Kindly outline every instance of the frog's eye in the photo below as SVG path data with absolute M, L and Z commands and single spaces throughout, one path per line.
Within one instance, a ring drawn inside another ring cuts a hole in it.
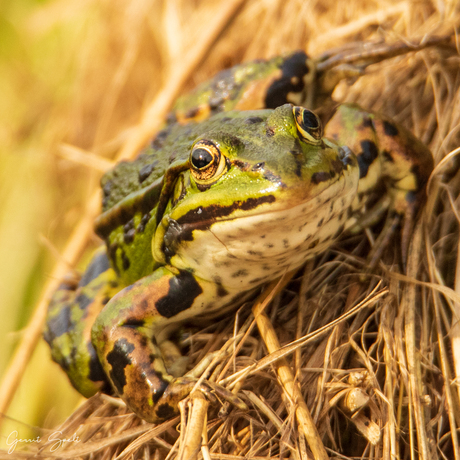
M 301 137 L 305 142 L 313 144 L 320 144 L 322 136 L 322 125 L 320 120 L 318 116 L 313 112 L 309 110 L 302 107 L 295 106 L 293 108 L 293 112 L 298 132 Z
M 226 163 L 224 155 L 222 155 L 218 147 L 214 143 L 205 140 L 201 140 L 194 145 L 190 155 L 191 172 L 195 180 L 201 184 L 205 184 L 213 182 L 224 172 Z

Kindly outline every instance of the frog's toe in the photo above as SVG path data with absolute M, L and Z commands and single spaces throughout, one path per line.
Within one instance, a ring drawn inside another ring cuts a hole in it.
M 154 421 L 160 421 L 168 419 L 178 414 L 179 410 L 178 406 L 180 401 L 186 398 L 194 389 L 198 381 L 196 378 L 184 376 L 173 380 L 168 386 L 163 394 L 156 404 L 154 412 Z M 247 411 L 248 407 L 240 398 L 220 385 L 215 383 L 204 380 L 198 385 L 197 389 L 201 390 L 206 398 L 213 403 L 223 400 L 242 410 Z
M 237 408 L 245 411 L 249 410 L 248 406 L 242 401 L 242 399 L 237 396 L 233 393 L 222 386 L 218 384 L 211 382 L 207 381 L 206 383 L 212 390 L 217 397 L 223 399 L 231 404 Z

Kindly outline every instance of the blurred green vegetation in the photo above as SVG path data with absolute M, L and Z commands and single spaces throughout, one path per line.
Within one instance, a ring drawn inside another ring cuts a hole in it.
M 0 2 L 0 258 L 0 376 L 4 377 L 9 361 L 54 263 L 54 257 L 40 239 L 41 234 L 61 248 L 65 240 L 62 231 L 71 224 L 55 216 L 62 216 L 67 203 L 72 203 L 73 197 L 63 200 L 58 192 L 61 187 L 52 145 L 59 138 L 62 131 L 62 116 L 71 104 L 77 73 L 74 59 L 71 51 L 77 49 L 78 43 L 87 26 L 88 16 L 74 15 L 70 21 L 60 16 L 59 2 L 40 0 L 16 0 Z M 16 429 L 21 437 L 30 438 L 42 434 L 28 428 L 26 424 L 50 427 L 63 420 L 75 406 L 79 398 L 55 364 L 50 361 L 48 349 L 41 342 L 24 376 L 8 412 L 9 419 L 2 425 L 2 448 L 7 435 Z M 55 408 L 51 414 L 44 409 L 47 405 Z M 51 6 L 58 7 L 52 11 L 46 9 Z

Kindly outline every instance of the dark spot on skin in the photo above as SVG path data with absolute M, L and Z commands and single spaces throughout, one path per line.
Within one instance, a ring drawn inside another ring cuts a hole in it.
M 299 139 L 295 138 L 295 148 L 291 150 L 290 151 L 290 152 L 294 157 L 296 164 L 295 174 L 299 177 L 301 177 L 301 173 L 303 164 L 303 152 Z
M 398 128 L 393 124 L 385 120 L 383 123 L 384 131 L 386 135 L 393 137 L 398 135 L 399 133 Z
M 130 318 L 123 322 L 123 326 L 125 326 L 135 328 L 139 328 L 144 326 L 145 325 L 145 321 L 144 320 L 132 319 Z M 146 304 L 148 305 L 147 301 Z
M 266 133 L 267 137 L 273 137 L 275 133 L 275 129 L 272 127 L 267 127 L 266 129 Z
M 52 317 L 48 317 L 47 322 L 47 327 L 44 336 L 45 341 L 52 347 L 52 342 L 55 338 L 59 337 L 67 332 L 72 329 L 71 314 L 70 306 L 71 305 L 67 304 L 59 311 L 58 315 Z
M 318 245 L 319 241 L 318 239 L 316 240 L 314 240 L 308 247 L 308 249 L 312 249 L 316 247 Z
M 161 404 L 157 407 L 155 412 L 157 417 L 162 420 L 166 420 L 171 418 L 175 415 L 175 411 L 173 407 L 170 405 L 166 403 L 162 404 Z
M 323 218 L 318 222 L 317 226 L 318 228 L 322 226 L 323 224 L 324 219 Z
M 363 119 L 362 126 L 365 128 L 373 128 L 373 123 L 372 119 L 368 117 L 364 117 Z
M 227 290 L 223 287 L 221 278 L 219 276 L 215 276 L 214 278 L 213 276 L 213 282 L 216 284 L 217 288 L 217 295 L 220 297 L 224 297 L 229 294 Z
M 268 248 L 272 248 L 275 246 L 271 243 L 267 243 L 265 246 Z
M 141 183 L 145 181 L 155 169 L 155 167 L 159 164 L 158 160 L 156 160 L 151 163 L 142 167 L 139 172 L 139 183 Z
M 112 243 L 108 248 L 108 252 L 109 256 L 113 263 L 116 259 L 116 254 L 118 247 L 117 243 Z
M 152 141 L 151 145 L 153 149 L 158 150 L 162 148 L 164 144 L 165 139 L 167 138 L 169 134 L 171 129 L 171 125 L 160 131 L 153 141 Z
M 112 188 L 112 181 L 108 180 L 103 186 L 103 198 L 102 203 L 103 209 L 106 209 L 110 200 L 110 196 Z
M 128 230 L 128 232 L 124 233 L 124 242 L 127 244 L 129 244 L 133 242 L 134 241 L 135 233 L 136 233 L 135 229 L 131 228 L 133 229 Z
M 191 273 L 187 271 L 180 271 L 180 273 L 169 280 L 169 290 L 167 295 L 157 300 L 155 306 L 159 313 L 161 315 L 167 318 L 170 318 L 185 310 L 189 309 L 193 304 L 196 298 L 203 292 L 201 287 Z
M 332 166 L 332 167 L 335 172 L 335 173 L 339 174 L 343 171 L 344 167 L 345 166 L 343 162 L 338 159 L 335 159 L 331 162 Z
M 366 177 L 368 173 L 369 167 L 378 156 L 378 151 L 377 147 L 373 141 L 368 140 L 364 140 L 360 142 L 362 152 L 358 156 L 358 161 L 360 172 L 360 179 Z
M 314 172 L 311 178 L 311 182 L 314 184 L 319 184 L 319 183 L 327 181 L 331 179 L 330 173 L 328 172 L 323 171 L 319 172 Z
M 261 235 L 260 238 L 262 239 L 266 238 L 266 235 Z
M 394 160 L 393 157 L 391 155 L 387 150 L 383 150 L 382 153 L 382 154 L 385 159 L 385 161 L 392 162 L 393 164 Z
M 101 302 L 104 306 L 105 305 L 109 302 L 110 298 L 110 297 L 107 296 L 103 298 Z
M 181 225 L 174 219 L 170 219 L 168 225 L 167 229 L 166 229 L 161 248 L 166 257 L 168 261 L 168 263 L 175 253 L 176 242 L 180 241 L 180 236 L 183 229 Z
M 154 169 L 154 164 L 152 163 L 153 164 L 148 164 L 142 167 L 139 172 L 139 182 L 141 183 L 145 181 L 150 175 Z
M 151 218 L 150 213 L 147 213 L 143 215 L 139 224 L 137 228 L 137 232 L 139 233 L 143 233 L 147 224 L 150 219 Z
M 101 253 L 92 259 L 90 264 L 86 270 L 79 283 L 80 288 L 87 285 L 87 284 L 96 278 L 101 274 L 109 269 L 110 267 L 109 261 L 107 256 L 105 253 Z
M 226 135 L 225 138 L 225 144 L 226 142 L 227 146 L 232 147 L 236 149 L 240 149 L 243 145 L 242 141 L 236 136 L 230 135 Z
M 217 284 L 217 295 L 220 297 L 224 297 L 228 295 L 229 294 L 227 290 L 221 285 L 223 284 Z
M 283 244 L 284 248 L 287 248 L 285 249 L 289 248 L 289 243 L 287 239 L 283 239 Z
M 113 185 L 111 180 L 109 180 L 104 184 L 103 189 L 103 193 L 104 197 L 108 197 L 106 196 L 110 195 L 112 189 L 112 185 Z
M 309 71 L 306 62 L 308 57 L 303 51 L 299 51 L 285 58 L 280 67 L 282 74 L 279 79 L 275 80 L 268 89 L 265 98 L 265 106 L 268 108 L 276 108 L 288 102 L 288 97 L 289 93 L 296 93 L 301 92 L 304 88 L 304 77 Z
M 81 310 L 86 310 L 88 306 L 92 303 L 94 299 L 89 298 L 89 297 L 82 293 L 75 298 L 75 302 Z
M 107 355 L 107 362 L 112 366 L 112 370 L 110 372 L 110 377 L 117 390 L 118 394 L 123 395 L 123 388 L 126 384 L 125 367 L 132 363 L 131 359 L 129 355 L 133 352 L 135 348 L 134 344 L 130 343 L 127 339 L 123 338 L 124 339 L 119 339 L 115 342 L 112 350 Z
M 194 118 L 199 112 L 199 107 L 194 107 L 190 109 L 185 113 L 185 118 Z
M 245 269 L 241 269 L 231 275 L 233 278 L 242 277 L 246 277 L 248 275 L 248 271 Z
M 259 117 L 255 116 L 251 117 L 249 117 L 245 119 L 245 124 L 250 124 L 248 125 L 259 123 L 263 121 L 263 119 Z
M 106 375 L 98 359 L 97 354 L 94 348 L 91 343 L 87 343 L 87 351 L 90 358 L 89 363 L 89 373 L 88 377 L 91 381 L 96 382 L 103 381 L 108 384 Z
M 263 256 L 263 253 L 259 251 L 249 250 L 248 249 L 248 253 L 249 255 L 258 256 Z
M 68 281 L 63 281 L 58 287 L 56 291 L 75 291 L 75 290 L 77 286 L 75 283 L 76 282 Z
M 166 123 L 169 124 L 175 123 L 177 122 L 177 118 L 175 113 L 172 112 L 168 114 L 166 118 Z
M 123 231 L 126 232 L 127 232 L 131 229 L 134 228 L 134 221 L 135 220 L 131 219 L 123 226 Z
M 127 271 L 130 267 L 130 261 L 128 257 L 127 256 L 123 250 L 121 256 L 122 258 L 122 262 L 123 270 Z

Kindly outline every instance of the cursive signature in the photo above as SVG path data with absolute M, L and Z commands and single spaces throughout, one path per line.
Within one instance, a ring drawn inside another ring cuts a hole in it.
M 63 433 L 60 431 L 55 431 L 49 435 L 47 441 L 51 443 L 50 451 L 53 452 L 60 448 L 63 444 L 72 442 L 76 443 L 81 442 L 81 439 L 74 433 L 70 438 L 62 437 Z M 32 443 L 40 443 L 43 441 L 39 435 L 35 438 L 18 438 L 18 431 L 14 430 L 8 436 L 5 443 L 9 446 L 8 455 L 14 452 L 18 444 L 25 443 L 29 444 Z

